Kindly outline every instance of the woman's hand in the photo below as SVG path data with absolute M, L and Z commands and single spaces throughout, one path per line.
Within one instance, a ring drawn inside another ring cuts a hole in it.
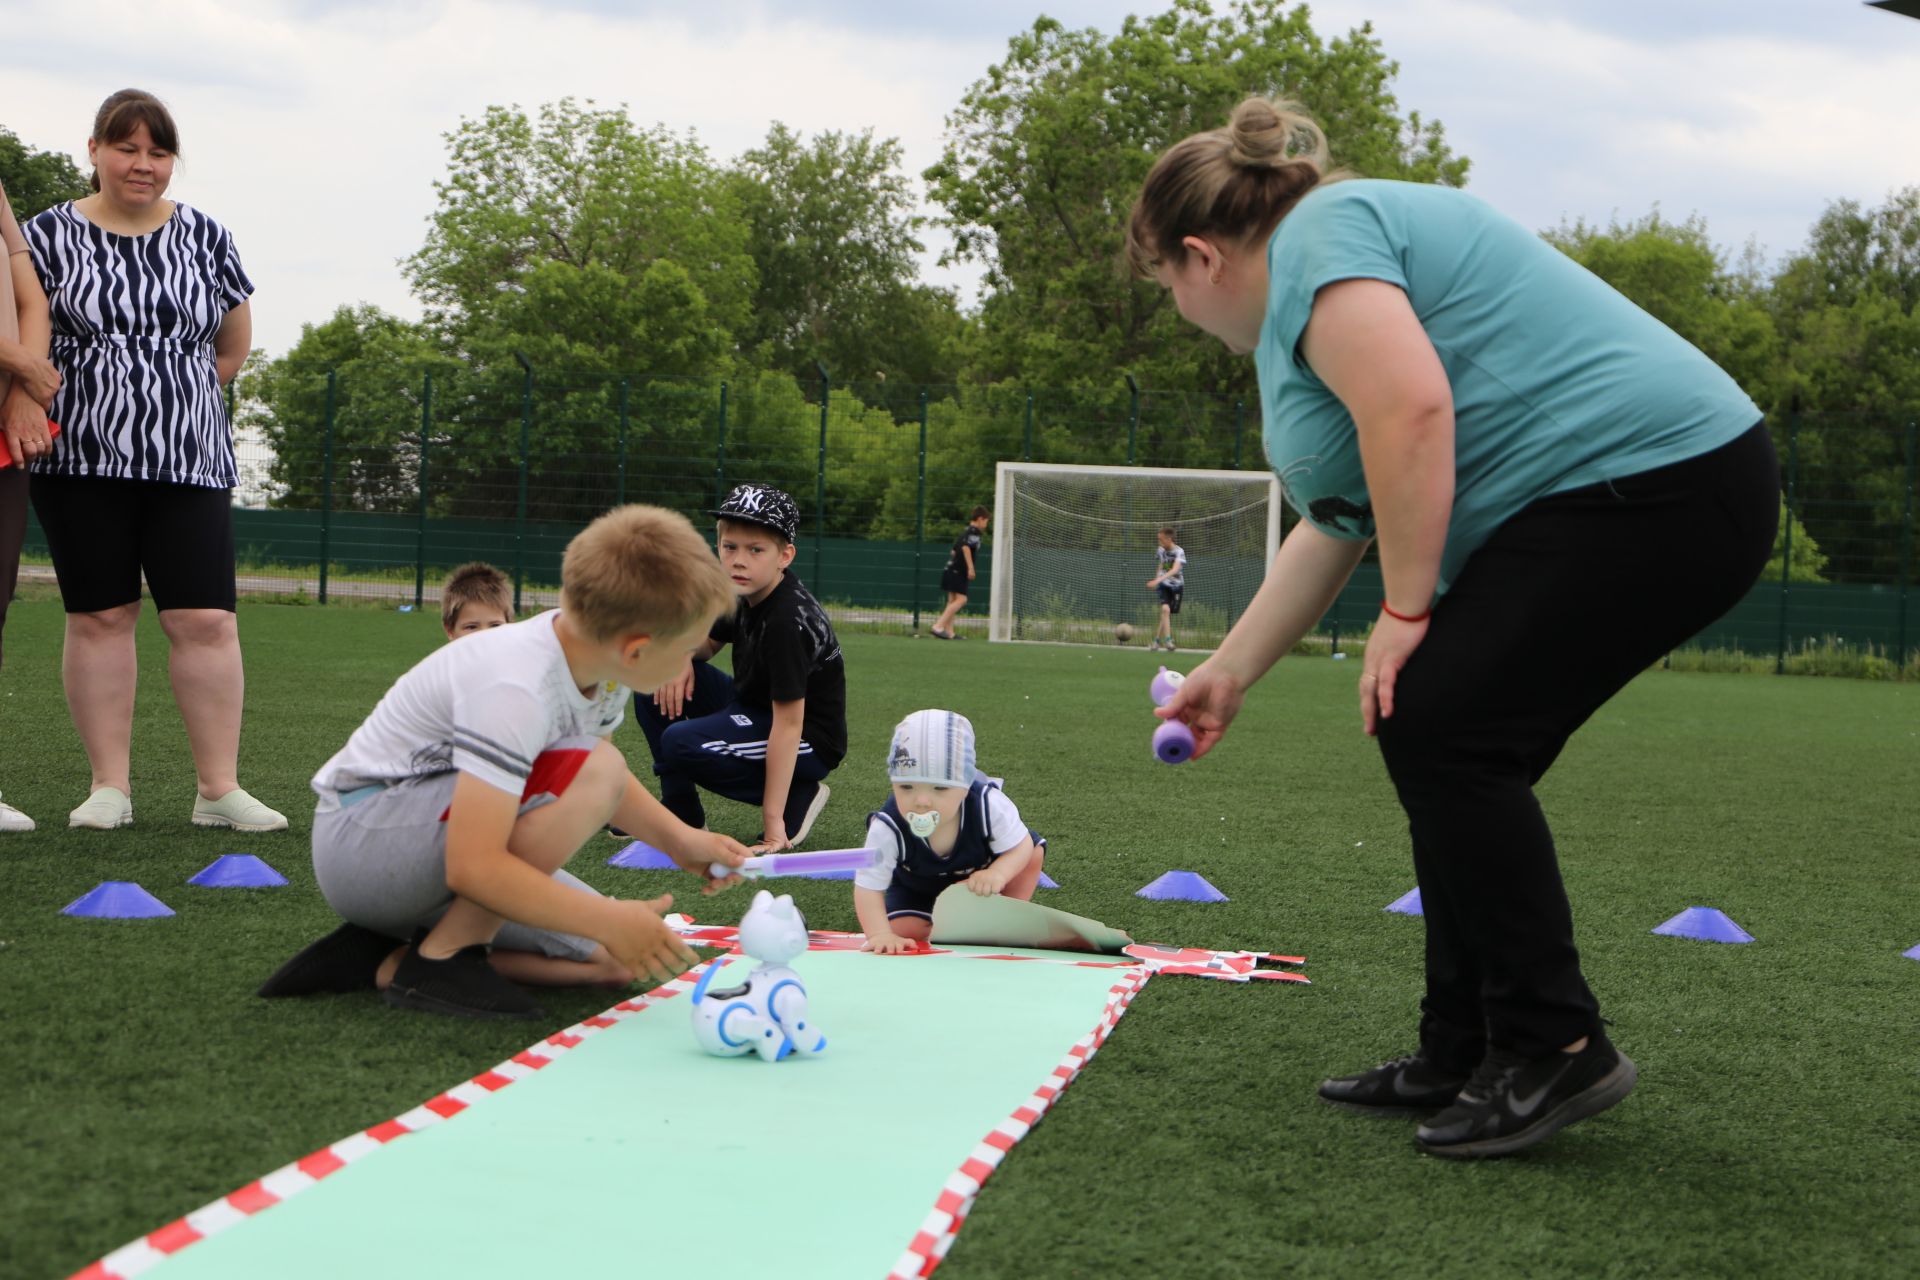
M 56 367 L 47 358 L 27 356 L 14 371 L 16 383 L 44 409 L 50 405 L 62 382 L 62 376 Z
M 1210 658 L 1189 674 L 1172 699 L 1154 711 L 1161 720 L 1181 720 L 1194 732 L 1195 746 L 1191 759 L 1198 759 L 1206 755 L 1223 736 L 1244 702 L 1246 687 L 1239 677 L 1215 658 Z
M 1383 610 L 1377 618 L 1365 648 L 1364 669 L 1359 681 L 1359 695 L 1364 732 L 1370 736 L 1375 736 L 1380 721 L 1391 717 L 1398 675 L 1407 661 L 1423 640 L 1430 624 L 1430 616 L 1411 622 L 1394 617 Z
M 6 449 L 14 465 L 22 465 L 51 452 L 52 446 L 48 421 L 42 408 L 19 383 L 6 395 L 4 406 L 0 406 L 0 431 L 5 437 L 0 446 Z

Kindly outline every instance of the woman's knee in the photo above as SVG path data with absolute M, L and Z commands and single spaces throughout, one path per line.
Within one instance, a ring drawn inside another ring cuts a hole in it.
M 235 614 L 221 609 L 174 609 L 160 612 L 159 618 L 163 630 L 173 645 L 186 647 L 219 648 L 237 645 L 237 619 Z
M 131 635 L 135 630 L 141 606 L 137 601 L 104 610 L 68 613 L 67 618 L 68 632 L 80 641 L 92 641 L 118 638 Z

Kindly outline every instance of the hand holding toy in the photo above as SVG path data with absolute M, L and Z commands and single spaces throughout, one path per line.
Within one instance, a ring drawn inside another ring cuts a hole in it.
M 1195 738 L 1189 726 L 1178 720 L 1169 720 L 1162 723 L 1151 737 L 1156 758 L 1169 765 L 1184 763 L 1192 756 L 1195 748 Z M 1176 694 L 1186 679 L 1182 673 L 1161 667 L 1149 686 L 1150 698 L 1155 706 L 1165 706 Z

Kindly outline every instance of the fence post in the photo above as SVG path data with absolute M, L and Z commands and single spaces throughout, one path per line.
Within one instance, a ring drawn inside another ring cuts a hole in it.
M 1025 398 L 1025 415 L 1022 460 L 1026 462 L 1032 462 L 1033 426 L 1034 397 L 1030 391 Z
M 513 356 L 523 369 L 517 493 L 514 545 L 513 588 L 513 610 L 516 616 L 521 611 L 525 566 L 525 535 L 528 482 L 528 460 L 533 372 L 530 362 L 521 352 L 515 351 Z
M 714 507 L 718 508 L 723 502 L 727 491 L 726 474 L 726 440 L 729 384 L 724 379 L 720 384 L 716 446 L 716 462 Z
M 1127 465 L 1136 465 L 1136 443 L 1139 420 L 1140 394 L 1136 380 L 1131 373 L 1125 373 L 1125 377 L 1130 393 Z
M 1920 448 L 1920 423 L 1910 420 L 1906 431 L 1906 480 L 1903 507 L 1901 564 L 1897 602 L 1898 616 L 1896 642 L 1897 655 L 1896 670 L 1904 672 L 1907 659 L 1907 594 L 1912 575 L 1912 559 L 1914 540 L 1914 510 L 1916 494 L 1916 462 Z
M 920 625 L 921 607 L 921 562 L 923 550 L 926 503 L 928 417 L 928 390 L 923 386 L 919 396 L 918 484 L 913 579 L 913 629 L 917 633 Z
M 1782 562 L 1776 655 L 1776 674 L 1784 674 L 1784 658 L 1788 641 L 1788 604 L 1792 541 L 1792 525 L 1795 513 L 1797 469 L 1797 440 L 1800 421 L 1799 411 L 1796 406 L 1789 419 L 1788 460 L 1785 493 L 1785 510 L 1782 533 Z
M 323 477 L 319 559 L 318 600 L 321 605 L 327 604 L 330 549 L 330 530 L 333 499 L 334 456 L 336 401 L 336 371 L 331 369 L 327 373 L 323 446 Z
M 421 420 L 419 440 L 418 479 L 419 496 L 416 538 L 416 580 L 413 606 L 418 610 L 423 606 L 425 544 L 428 512 L 430 475 L 429 468 L 431 429 L 432 379 L 430 370 L 423 375 Z
M 620 387 L 618 426 L 618 451 L 616 473 L 616 507 L 625 505 L 625 496 L 629 432 L 630 378 L 623 377 Z
M 1234 433 L 1233 470 L 1241 469 L 1242 463 L 1242 449 L 1244 418 L 1244 401 L 1236 400 L 1234 404 Z
M 816 528 L 813 566 L 810 588 L 816 599 L 823 598 L 824 589 L 821 570 L 824 535 L 825 479 L 830 392 L 831 383 L 828 371 L 824 364 L 816 359 L 814 363 L 820 377 L 821 395 L 820 428 L 816 480 Z

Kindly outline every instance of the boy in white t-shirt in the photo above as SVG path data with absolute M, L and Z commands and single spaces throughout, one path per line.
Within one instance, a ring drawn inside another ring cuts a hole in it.
M 294 957 L 260 989 L 264 997 L 379 987 L 392 1005 L 474 1017 L 541 1017 L 544 1011 L 514 983 L 625 985 L 643 974 L 664 982 L 698 959 L 660 919 L 672 897 L 645 902 L 605 899 L 560 868 L 610 820 L 666 852 L 707 886 L 710 863 L 738 866 L 747 851 L 730 838 L 687 827 L 642 787 L 608 737 L 625 716 L 630 689 L 648 692 L 680 672 L 719 614 L 733 607 L 734 588 L 712 552 L 683 516 L 657 508 L 629 505 L 602 516 L 571 541 L 563 560 L 561 608 L 442 647 L 400 678 L 350 739 L 316 774 L 313 855 L 318 887 L 347 923 Z
M 930 936 L 934 898 L 956 882 L 982 896 L 1002 895 L 1030 901 L 1039 881 L 1047 843 L 1028 829 L 1011 799 L 975 768 L 975 733 L 968 719 L 951 711 L 930 709 L 913 712 L 895 728 L 887 766 L 892 792 L 883 808 L 870 815 L 867 842 L 876 864 L 855 873 L 854 905 L 870 950 L 883 954 L 903 952 Z

